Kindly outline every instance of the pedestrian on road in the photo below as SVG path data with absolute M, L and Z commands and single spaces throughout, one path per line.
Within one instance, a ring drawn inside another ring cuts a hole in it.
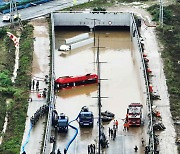
M 116 124 L 116 129 L 118 129 L 118 121 L 116 119 L 115 126 Z
M 60 150 L 58 148 L 57 153 L 57 154 L 61 154 Z
M 116 129 L 114 129 L 113 136 L 113 140 L 115 140 L 116 136 Z
M 115 129 L 116 123 L 115 119 L 113 122 L 113 129 Z
M 144 142 L 145 142 L 143 138 L 141 139 L 142 145 L 143 146 L 144 146 Z
M 36 86 L 36 91 L 39 91 L 39 81 L 37 81 Z
M 111 134 L 111 128 L 109 126 L 109 138 Z
M 64 154 L 68 153 L 67 152 L 67 149 L 65 147 L 64 152 Z
M 111 129 L 111 138 L 113 138 L 113 129 Z
M 123 131 L 127 131 L 127 122 L 125 122 L 123 126 L 124 126 L 123 129 Z
M 88 147 L 88 154 L 91 154 L 91 148 L 89 144 Z
M 137 152 L 138 151 L 138 147 L 136 145 L 134 148 L 135 152 Z
M 34 91 L 35 82 L 36 81 L 32 80 L 32 88 Z

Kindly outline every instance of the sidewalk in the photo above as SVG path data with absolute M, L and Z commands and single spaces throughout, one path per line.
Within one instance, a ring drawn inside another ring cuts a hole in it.
M 43 90 L 48 86 L 44 81 L 46 75 L 49 75 L 49 49 L 50 51 L 49 42 L 48 23 L 47 23 L 45 18 L 39 18 L 41 19 L 36 19 L 31 22 L 34 27 L 34 39 L 35 37 L 34 44 L 34 52 L 33 59 L 32 74 L 32 78 L 35 82 L 34 91 L 32 87 L 31 88 L 30 98 L 32 98 L 32 101 L 29 101 L 29 104 L 27 114 L 26 123 L 22 144 L 23 145 L 27 142 L 27 138 L 30 127 L 30 119 L 39 108 L 45 104 L 46 104 L 46 99 L 42 97 L 38 97 L 38 94 L 42 94 Z M 45 118 L 40 118 L 36 125 L 32 128 L 32 130 L 30 134 L 29 141 L 25 147 L 25 150 L 27 154 L 38 154 L 40 153 L 43 137 L 45 123 Z M 36 84 L 38 80 L 39 82 L 39 91 L 36 90 Z M 39 24 L 40 22 L 41 26 Z

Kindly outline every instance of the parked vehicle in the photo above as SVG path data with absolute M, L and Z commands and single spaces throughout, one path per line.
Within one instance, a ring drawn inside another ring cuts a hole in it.
M 11 15 L 9 14 L 5 14 L 4 16 L 3 14 L 2 21 L 5 22 L 10 22 Z M 14 20 L 16 20 L 20 18 L 20 14 L 14 14 L 13 17 Z
M 80 127 L 84 126 L 88 126 L 93 127 L 94 123 L 94 116 L 92 112 L 90 111 L 89 110 L 85 105 L 84 108 L 83 106 L 79 114 L 79 123 Z
M 72 88 L 78 86 L 88 85 L 91 84 L 98 83 L 98 76 L 95 74 L 87 74 L 82 76 L 78 76 L 72 77 L 74 76 L 69 76 L 59 77 L 59 78 L 55 80 L 55 90 L 58 90 Z
M 105 112 L 101 112 L 101 114 L 102 116 L 113 117 L 115 116 L 115 114 L 106 110 Z
M 139 103 L 132 103 L 128 106 L 127 113 L 127 119 L 130 127 L 131 126 L 139 126 L 141 125 L 142 117 L 142 109 L 143 105 Z
M 63 132 L 67 133 L 68 132 L 69 118 L 67 116 L 66 117 L 64 113 L 61 113 L 58 117 L 58 114 L 56 110 L 55 109 L 52 113 L 52 126 L 56 129 L 57 129 L 58 132 Z
M 103 122 L 109 122 L 114 119 L 112 118 L 114 117 L 102 116 L 101 116 L 102 123 Z
M 59 132 L 66 132 L 67 134 L 68 131 L 69 119 L 66 115 L 65 117 L 65 114 L 61 113 L 58 119 L 57 126 L 58 133 Z

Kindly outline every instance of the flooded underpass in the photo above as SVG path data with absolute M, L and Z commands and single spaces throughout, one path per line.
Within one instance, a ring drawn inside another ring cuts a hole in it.
M 141 91 L 138 71 L 133 56 L 133 49 L 131 41 L 130 33 L 128 30 L 110 31 L 96 31 L 96 47 L 94 47 L 93 43 L 67 52 L 67 54 L 63 54 L 58 50 L 59 46 L 63 44 L 65 39 L 70 38 L 79 34 L 89 32 L 87 31 L 65 31 L 60 28 L 56 28 L 55 35 L 56 42 L 55 44 L 56 48 L 55 55 L 55 74 L 56 78 L 63 76 L 75 76 L 84 75 L 90 73 L 97 73 L 97 66 L 96 62 L 97 52 L 97 40 L 99 35 L 100 57 L 100 61 L 106 63 L 101 63 L 101 78 L 106 80 L 101 80 L 101 93 L 102 97 L 108 97 L 103 99 L 102 100 L 102 111 L 107 110 L 115 114 L 115 120 L 119 120 L 119 125 L 116 139 L 112 140 L 109 136 L 108 132 L 108 128 L 113 126 L 113 121 L 103 124 L 104 131 L 109 141 L 109 147 L 105 149 L 104 148 L 102 153 L 113 154 L 127 154 L 134 153 L 134 146 L 137 145 L 139 149 L 137 153 L 144 153 L 144 148 L 141 144 L 141 138 L 144 137 L 145 131 L 142 127 L 131 127 L 128 132 L 122 130 L 128 106 L 131 103 L 142 103 L 145 109 L 145 105 L 143 101 L 143 91 Z M 56 93 L 56 100 L 55 107 L 58 113 L 64 113 L 68 116 L 70 121 L 76 119 L 82 107 L 86 106 L 93 112 L 95 119 L 93 128 L 79 128 L 78 121 L 73 121 L 72 125 L 78 128 L 78 134 L 76 138 L 69 147 L 68 154 L 83 154 L 87 153 L 89 143 L 97 145 L 98 137 L 98 125 L 97 121 L 98 117 L 98 105 L 97 94 L 98 86 L 95 84 L 92 85 L 76 87 L 71 89 L 61 90 Z M 56 147 L 63 151 L 67 144 L 73 137 L 76 131 L 69 127 L 68 134 L 62 134 L 58 133 Z M 89 33 L 92 38 L 94 33 Z

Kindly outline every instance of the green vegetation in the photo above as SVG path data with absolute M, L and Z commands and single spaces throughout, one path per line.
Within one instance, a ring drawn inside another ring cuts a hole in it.
M 92 10 L 97 8 L 100 9 L 98 8 L 102 9 L 105 9 L 114 5 L 118 3 L 125 3 L 123 2 L 130 3 L 140 1 L 138 2 L 148 1 L 146 0 L 94 0 L 83 4 L 73 6 L 73 7 L 63 9 L 63 11 L 78 11 L 86 9 L 84 8 L 92 9 Z M 97 10 L 100 11 L 104 11 L 102 10 Z
M 14 91 L 14 89 L 12 87 L 11 76 L 13 71 L 14 61 L 14 53 L 15 49 L 13 43 L 6 34 L 7 31 L 9 31 L 11 30 L 6 27 L 2 27 L 1 29 L 0 27 L 0 99 L 1 97 L 0 106 L 0 132 L 2 131 L 4 123 L 4 119 L 6 114 L 7 104 L 6 106 L 6 101 L 7 97 L 12 96 L 12 91 Z
M 167 80 L 168 90 L 168 91 L 170 95 L 170 107 L 172 115 L 174 120 L 176 120 L 180 121 L 180 70 L 180 51 L 179 53 L 180 45 L 180 15 L 180 4 L 175 4 L 177 5 L 172 5 L 164 8 L 164 25 L 157 28 L 157 33 L 160 40 L 164 47 L 163 51 L 162 52 L 162 57 L 164 61 L 164 68 Z M 158 10 L 159 12 L 158 6 L 153 6 L 148 9 L 152 14 L 155 20 L 157 21 L 159 17 L 158 16 Z M 177 126 L 176 129 L 177 133 L 177 137 L 180 137 L 180 127 Z M 180 151 L 180 145 L 179 148 L 179 153 Z
M 7 154 L 16 154 L 20 153 L 20 148 L 24 131 L 26 117 L 28 104 L 29 92 L 29 83 L 31 80 L 31 74 L 28 72 L 31 72 L 32 67 L 32 63 L 33 41 L 33 28 L 32 26 L 27 24 L 26 26 L 25 24 L 21 33 L 22 34 L 20 40 L 20 53 L 19 66 L 17 78 L 14 85 L 10 82 L 10 77 L 8 76 L 13 75 L 7 71 L 7 70 L 0 73 L 0 85 L 5 86 L 6 84 L 8 88 L 4 88 L 0 93 L 3 97 L 5 101 L 6 98 L 11 98 L 10 104 L 9 104 L 7 109 L 8 115 L 8 123 L 6 132 L 4 135 L 3 142 L 1 146 L 0 144 L 0 153 Z M 14 54 L 9 54 L 8 56 L 13 56 L 14 58 Z M 9 65 L 9 63 L 8 59 L 3 60 L 6 61 Z M 10 67 L 13 68 L 14 64 L 15 63 Z

